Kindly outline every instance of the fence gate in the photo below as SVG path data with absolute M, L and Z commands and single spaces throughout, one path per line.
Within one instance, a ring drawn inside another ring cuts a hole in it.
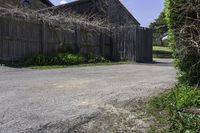
M 152 62 L 152 34 L 151 30 L 147 28 L 137 27 L 117 27 L 112 30 L 113 34 L 112 35 L 113 51 L 112 55 L 114 60 L 130 60 L 138 62 Z
M 113 40 L 113 58 L 116 60 L 124 60 L 126 59 L 131 60 L 135 60 L 135 42 L 136 44 L 135 35 L 136 29 L 134 28 L 130 29 L 127 27 L 117 27 L 119 28 L 115 28 L 112 30 L 113 32 L 112 36 Z

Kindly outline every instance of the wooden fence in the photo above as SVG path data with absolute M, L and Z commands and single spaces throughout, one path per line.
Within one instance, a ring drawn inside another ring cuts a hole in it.
M 126 59 L 133 60 L 139 62 L 152 62 L 152 34 L 151 30 L 139 27 L 116 27 L 109 30 L 101 29 L 100 31 L 83 29 L 82 27 L 78 27 L 73 31 L 60 31 L 41 23 L 27 22 L 20 20 L 7 18 L 3 17 L 4 18 L 0 18 L 0 60 L 11 61 L 15 61 L 34 54 L 48 54 L 57 52 L 61 50 L 64 51 L 71 51 L 82 54 L 92 54 L 96 55 L 101 56 L 115 60 L 119 60 Z
M 129 60 L 133 60 L 137 62 L 152 62 L 152 32 L 150 29 L 141 27 L 119 27 L 112 30 L 112 39 L 113 43 L 115 46 L 112 54 L 114 55 L 112 56 L 119 60 L 124 60 L 128 59 Z

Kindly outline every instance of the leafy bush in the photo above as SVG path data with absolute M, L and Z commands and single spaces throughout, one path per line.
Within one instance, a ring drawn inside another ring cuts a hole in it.
M 182 82 L 187 82 L 192 85 L 197 84 L 199 84 L 200 80 L 200 37 L 199 39 L 200 33 L 200 18 L 199 14 L 200 8 L 200 4 L 199 0 L 166 0 L 166 7 L 165 14 L 169 29 L 169 42 L 173 49 L 174 56 L 176 63 L 176 65 L 179 71 L 179 81 Z
M 179 111 L 174 112 L 176 111 L 174 111 L 173 115 L 172 115 L 170 120 L 171 122 L 171 126 L 170 130 L 176 133 L 199 133 L 200 129 L 200 116 L 198 115 L 187 113 L 186 113 Z
M 103 62 L 107 62 L 109 61 L 104 58 L 105 57 L 95 56 L 91 54 L 90 54 L 85 58 L 87 59 L 87 63 L 96 63 Z
M 184 108 L 191 106 L 199 106 L 200 108 L 200 95 L 199 91 L 198 91 L 193 88 L 186 85 L 180 85 L 173 93 L 172 95 L 173 99 L 172 99 L 175 105 L 173 106 L 175 106 L 177 110 L 182 110 Z
M 173 50 L 173 54 L 176 64 L 178 71 L 178 78 L 180 83 L 188 83 L 193 86 L 196 85 L 200 86 L 200 37 L 199 39 L 200 33 L 200 18 L 199 14 L 200 8 L 200 0 L 166 0 L 165 6 L 166 4 L 165 14 L 167 22 L 169 29 L 169 42 Z M 170 116 L 171 130 L 177 133 L 184 133 L 186 132 L 191 133 L 195 133 L 200 131 L 200 116 L 196 114 L 193 114 L 183 111 L 187 108 L 195 107 L 200 108 L 200 94 L 199 90 L 193 88 L 187 85 L 182 85 L 177 87 L 175 91 L 170 93 L 170 99 L 167 100 L 171 103 L 165 106 L 169 111 Z
M 77 55 L 79 54 L 63 53 L 55 53 L 57 54 L 47 55 L 36 55 L 25 59 L 20 63 L 24 66 L 39 66 L 56 65 L 74 65 L 86 63 L 94 63 L 105 62 L 109 61 L 105 59 L 105 58 L 92 55 L 87 56 Z
M 150 113 L 155 116 L 158 121 L 162 124 L 164 120 L 165 121 L 164 125 L 165 124 L 169 124 L 170 129 L 167 131 L 170 132 L 182 133 L 187 132 L 191 133 L 200 131 L 200 116 L 198 115 L 185 112 L 186 107 L 187 108 L 194 107 L 200 108 L 200 91 L 187 85 L 179 85 L 172 91 L 163 94 L 158 97 L 153 98 L 150 102 Z M 168 123 L 166 121 L 166 118 L 168 118 Z M 158 127 L 156 128 L 160 128 L 162 127 Z

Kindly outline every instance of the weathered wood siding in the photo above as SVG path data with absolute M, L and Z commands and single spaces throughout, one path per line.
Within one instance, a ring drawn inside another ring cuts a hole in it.
M 101 56 L 115 60 L 131 60 L 139 62 L 152 62 L 152 34 L 151 30 L 145 28 L 137 27 L 116 27 L 109 30 L 103 28 L 99 31 L 93 30 L 84 29 L 83 27 L 77 26 L 74 31 L 60 31 L 53 28 L 43 23 L 23 22 L 25 21 L 0 17 L 0 60 L 11 61 L 22 59 L 28 56 L 36 54 L 49 54 L 54 53 L 60 51 L 70 52 L 74 52 L 82 54 L 92 54 L 96 55 Z
M 56 52 L 61 51 L 69 51 L 84 54 L 89 54 L 89 53 L 101 56 L 109 56 L 110 51 L 106 52 L 103 48 L 109 47 L 110 39 L 109 35 L 104 33 L 104 31 L 100 32 L 96 32 L 92 30 L 89 30 L 78 27 L 73 31 L 65 31 L 53 30 L 55 29 L 44 24 L 25 22 L 21 20 L 12 19 L 8 18 L 0 18 L 0 60 L 16 60 L 21 59 L 30 55 L 42 53 L 43 54 L 47 54 Z
M 139 24 L 132 15 L 128 13 L 127 9 L 117 0 L 86 0 L 82 1 L 78 1 L 70 4 L 63 5 L 56 7 L 52 7 L 54 8 L 46 10 L 48 12 L 49 11 L 51 11 L 55 13 L 56 14 L 61 14 L 70 12 L 74 12 L 81 15 L 90 16 L 94 16 L 99 19 L 102 19 L 114 25 L 122 25 L 126 26 L 135 25 L 139 25 Z M 42 12 L 45 12 L 45 10 L 44 11 Z
M 42 35 L 41 30 L 41 25 L 40 25 L 36 23 L 29 23 L 22 21 L 6 19 L 7 18 L 1 18 L 0 23 L 0 59 L 7 60 L 14 60 L 22 58 L 30 54 L 39 53 L 41 50 L 41 39 Z
M 106 3 L 107 1 L 109 6 L 108 7 L 107 13 L 106 17 L 107 16 L 110 23 L 118 25 L 129 26 L 138 25 L 138 23 L 136 23 L 130 15 L 126 12 L 124 11 L 128 9 L 122 9 L 124 8 L 123 5 L 116 1 L 119 1 L 117 0 L 106 0 Z
M 151 30 L 147 28 L 137 27 L 120 27 L 112 29 L 112 40 L 115 47 L 113 47 L 113 58 L 115 58 L 117 60 L 133 60 L 137 62 L 152 62 L 152 32 Z
M 135 61 L 138 62 L 152 62 L 153 60 L 153 43 L 152 45 L 153 40 L 152 39 L 153 35 L 152 30 L 151 30 L 147 28 L 140 27 L 136 28 L 136 39 L 135 54 L 135 58 L 136 56 Z

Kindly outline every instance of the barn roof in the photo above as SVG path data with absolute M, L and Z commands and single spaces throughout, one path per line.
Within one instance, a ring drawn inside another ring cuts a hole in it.
M 78 0 L 76 1 L 75 1 L 64 4 L 56 6 L 54 8 L 67 7 L 69 7 L 78 5 L 92 1 L 90 0 Z
M 41 2 L 51 7 L 51 6 L 55 6 L 48 0 L 40 0 Z
M 55 6 L 48 0 L 32 0 L 33 5 L 33 9 L 40 9 Z M 9 7 L 18 7 L 20 5 L 20 1 L 22 0 L 0 0 L 0 7 L 8 8 Z
M 90 2 L 92 1 L 90 0 L 76 0 L 78 1 L 71 2 L 64 4 L 56 6 L 51 7 L 48 9 L 58 9 L 64 7 L 70 7 L 68 8 L 73 7 L 83 4 Z M 141 24 L 137 21 L 137 20 L 128 10 L 119 0 L 113 0 L 115 1 L 119 4 L 127 15 L 135 22 L 139 25 Z

